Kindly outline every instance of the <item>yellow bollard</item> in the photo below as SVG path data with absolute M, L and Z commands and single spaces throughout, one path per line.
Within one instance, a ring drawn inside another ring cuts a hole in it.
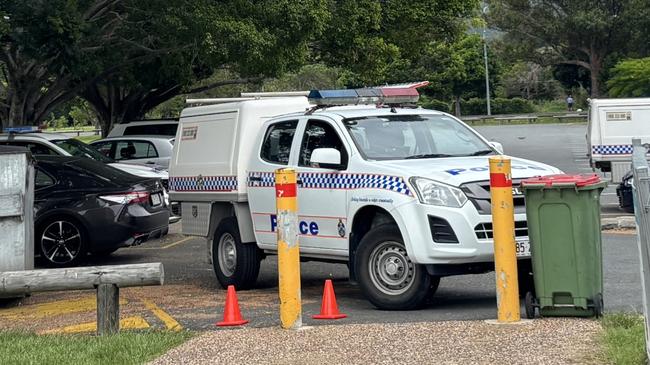
M 509 158 L 504 156 L 498 156 L 489 158 L 490 176 L 491 206 L 493 223 L 494 252 L 497 296 L 498 316 L 498 322 L 520 322 L 520 308 L 518 284 L 514 223 L 514 214 L 511 173 L 511 162 Z
M 275 181 L 277 216 L 277 231 L 279 286 L 281 327 L 285 329 L 299 329 L 302 325 L 300 274 L 300 262 L 298 238 L 297 191 L 296 170 L 284 168 L 275 171 Z

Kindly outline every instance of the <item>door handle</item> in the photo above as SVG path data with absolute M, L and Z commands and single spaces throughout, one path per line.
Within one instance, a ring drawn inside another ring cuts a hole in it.
M 262 178 L 261 177 L 251 176 L 253 177 L 249 177 L 249 181 L 261 182 L 262 180 Z

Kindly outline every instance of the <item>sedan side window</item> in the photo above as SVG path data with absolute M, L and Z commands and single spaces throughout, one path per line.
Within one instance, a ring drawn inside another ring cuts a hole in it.
M 35 183 L 35 188 L 36 190 L 54 185 L 55 184 L 55 180 L 49 175 L 43 171 L 37 168 L 36 171 L 34 183 Z
M 107 157 L 115 159 L 114 158 L 116 157 L 111 155 L 112 142 L 98 142 L 91 145 L 101 153 Z
M 287 121 L 277 123 L 270 126 L 267 131 L 262 146 L 260 157 L 265 161 L 276 164 L 284 165 L 288 165 L 291 150 L 291 146 L 297 125 L 299 121 Z
M 154 158 L 159 156 L 155 148 L 151 143 L 143 141 L 121 141 L 116 144 L 116 159 L 123 160 L 137 159 L 150 158 Z

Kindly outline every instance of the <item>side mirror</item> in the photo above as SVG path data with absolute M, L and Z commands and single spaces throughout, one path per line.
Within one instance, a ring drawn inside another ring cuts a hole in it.
M 313 167 L 327 168 L 334 169 L 341 169 L 341 156 L 340 151 L 333 148 L 318 148 L 313 150 L 311 154 L 310 161 Z
M 490 141 L 489 144 L 492 147 L 496 150 L 501 154 L 504 154 L 504 150 L 502 144 L 498 142 L 492 141 Z

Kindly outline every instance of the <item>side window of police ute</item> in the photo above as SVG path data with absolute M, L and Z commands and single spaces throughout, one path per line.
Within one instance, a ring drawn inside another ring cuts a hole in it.
M 288 164 L 291 150 L 291 146 L 298 122 L 297 120 L 293 121 L 286 121 L 273 124 L 267 129 L 262 146 L 260 156 L 262 160 L 275 164 L 286 165 Z
M 306 167 L 313 167 L 310 160 L 313 150 L 320 148 L 333 148 L 339 151 L 341 155 L 341 163 L 344 167 L 347 167 L 348 158 L 346 150 L 339 136 L 333 126 L 326 122 L 317 120 L 309 120 L 302 140 L 298 165 Z

